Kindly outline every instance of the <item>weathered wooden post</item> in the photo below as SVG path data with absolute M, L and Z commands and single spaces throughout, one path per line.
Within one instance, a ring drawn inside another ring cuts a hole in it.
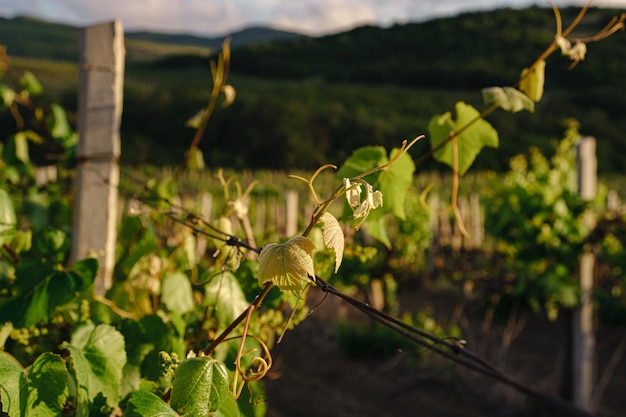
M 298 218 L 298 195 L 297 191 L 293 190 L 287 190 L 286 195 L 286 207 L 285 234 L 287 237 L 291 237 L 295 236 L 297 232 Z
M 123 28 L 121 22 L 115 21 L 83 28 L 81 32 L 80 79 L 79 92 L 78 126 L 79 140 L 76 153 L 77 164 L 76 191 L 73 218 L 73 237 L 71 257 L 74 261 L 90 256 L 96 256 L 100 262 L 100 269 L 95 286 L 96 294 L 102 294 L 111 286 L 115 252 L 119 170 L 120 142 L 119 129 L 121 120 L 125 53 Z
M 595 254 L 593 249 L 586 249 L 580 259 L 580 302 L 574 313 L 572 341 L 572 352 L 573 398 L 574 404 L 584 410 L 593 412 L 592 406 L 595 372 L 595 337 L 593 319 L 593 273 L 595 261 Z M 578 182 L 579 192 L 584 201 L 592 201 L 596 195 L 597 174 L 596 141 L 591 137 L 584 137 L 579 144 L 577 150 Z M 588 227 L 593 227 L 594 221 L 590 214 L 585 220 Z

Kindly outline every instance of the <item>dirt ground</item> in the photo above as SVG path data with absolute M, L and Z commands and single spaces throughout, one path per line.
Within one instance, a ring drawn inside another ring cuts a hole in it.
M 336 320 L 358 320 L 351 309 L 340 300 L 328 297 L 305 322 L 286 334 L 282 342 L 273 348 L 275 365 L 266 383 L 267 397 L 267 417 L 315 416 L 326 417 L 406 416 L 515 417 L 548 415 L 525 396 L 508 387 L 472 372 L 458 367 L 432 354 L 420 352 L 417 358 L 401 353 L 389 358 L 370 357 L 351 359 L 339 352 L 334 335 Z M 495 329 L 486 336 L 480 334 L 478 323 L 463 329 L 469 348 L 505 370 L 507 374 L 542 392 L 556 395 L 562 390 L 565 345 L 567 340 L 567 323 L 563 320 L 551 322 L 540 316 L 532 316 L 527 319 L 522 331 L 506 352 L 500 348 L 502 333 Z M 626 416 L 626 357 L 615 370 L 610 384 L 606 387 L 598 414 L 609 417 Z M 617 347 L 625 328 L 601 329 L 598 336 L 598 375 L 602 373 L 610 355 Z M 435 315 L 451 315 L 455 304 L 447 302 L 435 302 Z M 421 304 L 426 302 L 417 294 L 403 294 L 402 305 Z M 316 290 L 311 290 L 309 305 L 316 305 L 322 295 Z

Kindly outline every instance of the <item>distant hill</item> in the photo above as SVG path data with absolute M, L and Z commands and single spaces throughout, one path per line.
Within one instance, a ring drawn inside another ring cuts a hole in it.
M 319 38 L 304 38 L 291 42 L 246 45 L 238 49 L 233 55 L 232 72 L 258 77 L 268 77 L 280 79 L 322 79 L 328 81 L 407 86 L 425 88 L 479 88 L 495 85 L 506 85 L 516 81 L 521 69 L 525 67 L 547 47 L 555 36 L 555 19 L 552 10 L 547 8 L 532 7 L 525 9 L 501 9 L 489 12 L 465 13 L 455 17 L 437 19 L 421 23 L 398 24 L 388 28 L 365 26 L 341 33 Z M 572 86 L 595 83 L 626 86 L 626 36 L 619 34 L 606 40 L 588 45 L 588 58 L 574 71 L 568 71 L 569 63 L 557 53 L 549 59 L 557 64 L 548 66 L 551 85 Z M 614 17 L 625 10 L 595 9 L 589 11 L 575 35 L 587 36 L 600 30 Z M 572 21 L 579 8 L 566 8 L 561 10 L 565 26 Z
M 326 162 L 339 163 L 357 147 L 367 145 L 397 146 L 399 141 L 426 132 L 430 116 L 452 110 L 459 99 L 482 109 L 481 88 L 512 84 L 518 79 L 520 70 L 530 64 L 554 39 L 555 23 L 551 9 L 533 7 L 470 13 L 419 23 L 400 24 L 385 28 L 366 26 L 329 36 L 309 37 L 261 28 L 253 28 L 232 34 L 233 49 L 229 82 L 238 90 L 234 105 L 214 112 L 201 145 L 208 165 L 242 168 L 314 168 Z M 552 141 L 563 133 L 564 119 L 573 117 L 580 121 L 583 133 L 598 137 L 598 168 L 603 172 L 623 172 L 626 96 L 626 33 L 619 33 L 599 43 L 589 43 L 587 58 L 571 71 L 568 61 L 557 52 L 548 58 L 545 94 L 533 114 L 496 111 L 487 118 L 500 133 L 500 149 L 483 151 L 476 162 L 476 169 L 506 169 L 509 157 L 535 146 L 548 151 Z M 192 134 L 184 122 L 206 104 L 210 89 L 211 74 L 207 58 L 224 39 L 142 32 L 127 34 L 127 59 L 122 131 L 125 163 L 179 163 Z M 24 18 L 0 20 L 0 44 L 7 44 L 9 55 L 39 59 L 21 59 L 21 69 L 37 69 L 36 74 L 54 87 L 53 92 L 71 114 L 76 104 L 76 78 L 66 69 L 44 59 L 69 61 L 76 72 L 78 28 Z M 574 37 L 595 33 L 622 10 L 591 9 Z M 577 9 L 562 9 L 564 25 L 570 24 Z M 428 140 L 416 144 L 415 152 L 427 152 Z M 438 166 L 432 160 L 422 170 Z
M 305 35 L 262 27 L 252 27 L 219 37 L 205 37 L 183 34 L 173 34 L 142 32 L 127 32 L 125 36 L 127 47 L 127 57 L 129 61 L 143 61 L 175 55 L 189 55 L 206 56 L 213 50 L 220 47 L 226 35 L 231 37 L 231 46 L 241 46 L 257 43 L 276 42 L 299 39 Z M 30 17 L 21 16 L 9 19 L 0 17 L 0 44 L 8 47 L 8 53 L 12 56 L 61 61 L 67 61 L 78 62 L 79 27 L 50 22 Z
M 225 35 L 214 37 L 202 37 L 193 35 L 181 34 L 169 34 L 150 32 L 127 32 L 126 36 L 130 39 L 143 40 L 157 43 L 207 47 L 213 49 L 221 48 L 224 38 L 231 37 L 231 46 L 235 47 L 252 44 L 261 43 L 286 41 L 290 41 L 306 37 L 305 35 L 264 27 L 251 27 Z

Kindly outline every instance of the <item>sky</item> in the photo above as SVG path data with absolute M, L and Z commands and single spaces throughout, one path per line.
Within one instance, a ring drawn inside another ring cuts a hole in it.
M 251 26 L 267 26 L 316 36 L 344 31 L 356 26 L 367 24 L 386 26 L 396 23 L 417 22 L 469 11 L 487 10 L 504 7 L 518 8 L 536 5 L 549 7 L 549 0 L 0 0 L 0 16 L 7 17 L 26 15 L 82 27 L 119 18 L 126 30 L 143 30 L 172 33 L 190 33 L 208 36 L 219 36 Z M 626 8 L 626 0 L 594 0 L 592 6 Z M 587 0 L 552 0 L 558 6 L 585 4 Z

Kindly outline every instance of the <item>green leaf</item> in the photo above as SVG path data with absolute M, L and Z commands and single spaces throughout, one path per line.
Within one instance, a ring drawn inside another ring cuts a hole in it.
M 67 371 L 65 361 L 58 355 L 46 352 L 39 356 L 32 366 L 29 371 L 30 389 L 28 403 L 28 414 L 38 416 L 50 416 L 52 417 L 61 415 L 69 393 L 66 378 Z
M 383 195 L 384 203 L 383 212 L 390 212 L 401 219 L 406 219 L 404 203 L 407 191 L 414 181 L 414 176 L 415 166 L 411 157 L 406 153 L 391 165 L 387 167 L 380 172 L 377 180 L 373 185 L 375 189 L 379 189 Z M 389 157 L 393 158 L 397 153 L 399 149 L 393 148 Z
M 216 318 L 221 325 L 228 325 L 240 314 L 247 309 L 249 305 L 237 279 L 232 273 L 225 271 L 213 277 L 205 287 L 205 300 L 209 305 L 213 305 L 215 309 Z
M 177 271 L 168 276 L 163 280 L 161 294 L 162 301 L 170 311 L 174 311 L 183 314 L 192 310 L 195 306 L 193 296 L 192 288 L 188 278 L 184 273 Z
M 7 149 L 12 151 L 12 155 L 16 161 L 20 161 L 25 164 L 27 164 L 30 162 L 28 142 L 28 135 L 24 130 L 13 135 L 12 140 L 10 140 L 8 144 Z
M 362 147 L 353 152 L 351 156 L 346 160 L 337 173 L 337 177 L 341 180 L 344 178 L 352 178 L 357 176 L 368 170 L 384 164 L 388 161 L 385 148 L 380 146 L 365 146 L 367 147 Z
M 503 110 L 510 111 L 514 113 L 524 110 L 534 112 L 535 108 L 534 101 L 522 92 L 512 87 L 490 87 L 482 90 L 483 98 L 486 104 L 497 103 Z
M 106 404 L 110 407 L 116 407 L 120 399 L 120 391 L 123 367 L 126 363 L 125 338 L 113 327 L 102 323 L 93 330 L 85 346 L 81 348 L 76 347 L 66 342 L 60 346 L 64 349 L 69 350 L 73 374 L 76 380 L 78 391 L 77 395 L 78 409 L 83 412 L 92 405 L 96 397 L 101 396 L 106 400 Z
M 124 413 L 124 417 L 178 417 L 179 415 L 166 403 L 158 396 L 156 394 L 146 391 L 134 391 L 128 399 L 128 404 Z
M 186 165 L 187 169 L 192 170 L 202 170 L 205 168 L 205 164 L 203 154 L 201 150 L 195 147 L 189 149 L 186 161 Z
M 84 291 L 92 285 L 96 275 L 97 267 L 97 259 L 87 259 L 76 263 L 67 270 L 58 270 L 58 266 L 54 263 L 38 260 L 25 261 L 16 268 L 16 283 L 17 292 L 13 297 L 0 303 L 0 322 L 12 321 L 16 328 L 31 326 L 43 321 L 47 321 L 54 313 L 57 308 L 74 300 L 78 294 Z
M 2 102 L 2 106 L 5 107 L 9 107 L 13 102 L 16 95 L 15 91 L 10 87 L 4 84 L 0 84 L 0 98 Z
M 522 70 L 520 82 L 520 90 L 528 96 L 533 102 L 538 102 L 542 97 L 544 90 L 545 72 L 546 62 L 543 60 L 539 60 L 535 66 L 530 69 L 527 68 Z
M 9 354 L 4 352 L 0 352 L 0 392 L 3 408 L 1 411 L 3 411 L 14 417 L 21 416 L 25 416 L 28 394 L 28 382 L 25 372 L 15 359 Z
M 97 276 L 99 269 L 99 262 L 97 258 L 86 258 L 76 262 L 68 269 L 70 273 L 74 274 L 81 285 L 81 291 L 87 288 L 93 284 Z
M 343 231 L 337 219 L 331 213 L 325 212 L 320 220 L 323 224 L 322 228 L 324 245 L 328 248 L 333 249 L 335 254 L 335 273 L 337 272 L 342 262 L 345 245 L 345 239 Z
M 392 246 L 389 236 L 387 232 L 388 226 L 386 220 L 384 216 L 375 216 L 369 216 L 365 222 L 366 230 L 369 235 L 383 244 L 390 250 Z
M 214 417 L 242 417 L 242 414 L 240 410 L 236 400 L 230 392 L 229 392 L 217 411 L 215 412 Z
M 55 103 L 50 105 L 51 112 L 49 117 L 50 133 L 53 138 L 65 149 L 71 148 L 77 144 L 78 138 L 68 122 L 66 113 L 63 107 Z
M 364 178 L 369 183 L 383 194 L 384 204 L 383 206 L 374 210 L 384 213 L 392 213 L 401 219 L 405 218 L 404 201 L 408 187 L 413 183 L 413 175 L 415 168 L 413 161 L 408 154 L 405 154 L 390 166 L 384 169 Z M 342 166 L 337 173 L 337 177 L 341 180 L 344 178 L 353 178 L 373 168 L 383 165 L 389 161 L 384 147 L 364 147 L 356 150 L 346 161 Z M 395 147 L 391 152 L 392 157 L 399 151 Z
M 158 361 L 158 355 L 160 351 L 171 352 L 175 351 L 182 357 L 185 352 L 179 352 L 174 350 L 174 341 L 176 337 L 172 328 L 167 325 L 159 315 L 154 314 L 144 316 L 139 320 L 124 320 L 119 327 L 121 332 L 124 336 L 126 342 L 127 354 L 127 363 L 137 367 L 141 370 L 141 376 L 152 381 L 158 381 L 161 375 L 162 369 Z
M 20 78 L 19 82 L 20 82 L 21 87 L 31 95 L 35 96 L 40 94 L 43 92 L 43 88 L 41 84 L 35 75 L 31 71 L 26 71 Z
M 0 189 L 0 246 L 11 241 L 15 233 L 17 221 L 15 210 L 12 202 L 8 194 L 4 189 Z
M 458 148 L 458 172 L 462 175 L 468 170 L 478 154 L 484 146 L 498 147 L 499 141 L 497 131 L 486 121 L 480 117 L 480 113 L 473 107 L 463 102 L 456 102 L 457 122 L 453 121 L 450 112 L 435 116 L 430 120 L 428 128 L 430 135 L 431 145 L 434 149 L 446 141 L 448 142 L 435 152 L 434 157 L 438 160 L 454 168 L 454 157 L 453 140 L 456 140 Z M 453 132 L 464 129 L 459 135 L 454 136 Z M 449 141 L 451 135 L 455 138 Z
M 187 358 L 180 363 L 174 375 L 171 393 L 171 407 L 183 416 L 204 417 L 217 410 L 228 395 L 229 385 L 227 369 L 224 364 L 209 357 Z
M 272 243 L 263 248 L 259 256 L 259 263 L 258 278 L 260 286 L 270 281 L 284 292 L 300 297 L 301 292 L 310 281 L 309 277 L 315 276 L 312 254 L 315 249 L 315 245 L 307 238 L 302 236 L 297 236 L 281 244 Z

